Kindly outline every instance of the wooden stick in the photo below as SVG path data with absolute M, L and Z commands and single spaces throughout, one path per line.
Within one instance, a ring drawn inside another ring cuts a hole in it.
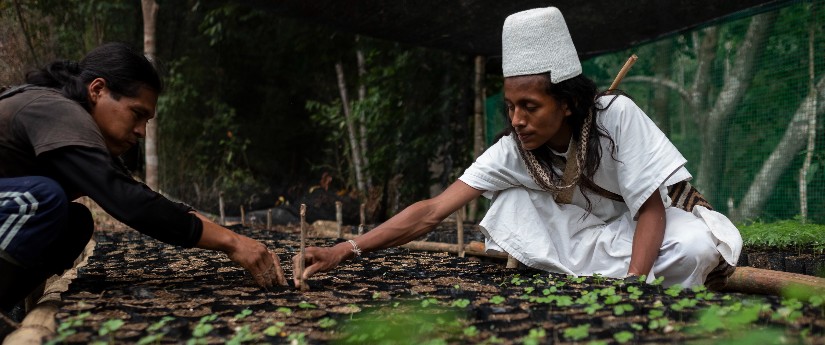
M 465 257 L 464 246 L 464 230 L 463 225 L 464 211 L 464 207 L 461 207 L 456 214 L 457 236 L 458 257 Z
M 508 254 L 507 257 L 507 262 L 505 267 L 508 268 L 517 268 L 519 264 L 518 260 L 515 259 L 515 258 Z
M 336 220 L 337 226 L 338 238 L 343 238 L 342 217 L 342 203 L 341 201 L 337 201 L 335 202 L 336 212 Z
M 358 230 L 358 235 L 359 235 L 363 234 L 365 226 L 365 203 L 361 203 L 360 208 L 360 222 Z
M 269 230 L 273 229 L 272 228 L 272 210 L 270 207 L 267 212 L 266 229 Z
M 241 224 L 242 226 L 246 226 L 245 221 L 245 212 L 244 207 L 242 204 L 240 207 Z
M 305 261 L 305 251 L 306 235 L 307 235 L 305 218 L 306 214 L 306 205 L 301 203 L 300 208 L 300 227 L 301 231 L 300 248 L 299 261 L 298 274 L 300 285 L 300 291 L 308 291 L 309 288 L 303 278 L 304 269 Z
M 608 92 L 616 89 L 621 81 L 638 58 L 634 53 L 628 59 L 615 78 L 613 82 L 609 88 L 608 87 Z
M 225 211 L 224 206 L 225 208 L 223 197 L 223 192 L 219 192 L 219 207 L 220 221 L 220 225 L 226 225 L 225 218 Z

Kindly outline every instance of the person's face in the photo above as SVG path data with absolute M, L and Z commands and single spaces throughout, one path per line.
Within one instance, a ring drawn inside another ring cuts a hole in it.
M 145 137 L 147 122 L 154 117 L 157 100 L 158 96 L 156 92 L 146 87 L 141 87 L 135 97 L 120 96 L 117 100 L 108 87 L 104 79 L 99 78 L 92 81 L 88 86 L 91 114 L 101 131 L 108 149 L 112 155 L 119 156 L 138 143 L 138 139 Z
M 545 92 L 546 84 L 545 76 L 539 75 L 528 75 L 522 76 L 507 77 L 504 81 L 504 100 L 507 107 L 509 118 L 525 150 L 532 150 L 546 144 L 560 152 L 565 152 L 569 143 L 571 135 L 570 127 L 564 119 L 571 114 L 567 104 L 563 104 Z

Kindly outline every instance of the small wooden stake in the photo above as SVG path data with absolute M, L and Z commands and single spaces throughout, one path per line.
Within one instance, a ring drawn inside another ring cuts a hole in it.
M 458 255 L 460 257 L 465 257 L 464 244 L 464 230 L 463 226 L 464 212 L 464 207 L 461 207 L 456 214 L 457 235 Z
M 301 232 L 300 245 L 300 256 L 298 271 L 298 275 L 300 283 L 300 291 L 308 291 L 309 287 L 304 280 L 303 277 L 305 262 L 305 254 L 306 232 L 306 224 L 305 220 L 306 212 L 306 205 L 301 203 L 300 210 L 300 228 Z
M 360 222 L 358 230 L 358 235 L 359 235 L 363 234 L 365 226 L 365 203 L 361 203 L 360 208 Z
M 220 221 L 220 225 L 226 225 L 225 220 L 225 211 L 224 206 L 225 208 L 223 197 L 223 192 L 219 192 L 219 207 Z
M 519 264 L 519 261 L 515 259 L 515 258 L 508 254 L 507 259 L 506 268 L 517 268 Z
M 337 226 L 338 238 L 343 238 L 342 217 L 342 203 L 341 201 L 337 201 L 335 202 L 336 210 L 336 218 Z
M 272 228 L 272 209 L 268 209 L 267 213 L 266 228 L 267 230 L 271 230 Z
M 245 211 L 243 205 L 241 205 L 240 208 L 241 224 L 242 226 L 246 226 L 245 221 Z

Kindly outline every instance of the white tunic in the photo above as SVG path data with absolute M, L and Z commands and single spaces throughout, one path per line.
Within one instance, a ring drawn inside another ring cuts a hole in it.
M 658 192 L 666 206 L 666 225 L 664 241 L 649 278 L 664 276 L 666 285 L 679 284 L 686 286 L 703 284 L 706 276 L 722 259 L 735 266 L 742 247 L 742 240 L 736 227 L 723 215 L 698 205 L 691 214 L 671 206 L 666 187 L 692 177 L 684 167 L 686 159 L 636 104 L 626 97 L 618 95 L 608 109 L 601 112 L 597 119 L 615 143 L 615 155 L 611 155 L 609 141 L 602 138 L 602 159 L 593 179 L 598 186 L 622 196 L 626 202 L 617 202 L 587 191 L 592 207 L 590 215 L 585 210 L 587 203 L 579 188 L 575 187 L 572 204 L 557 204 L 550 193 L 543 191 L 532 179 L 516 147 L 517 143 L 512 136 L 504 137 L 482 154 L 459 179 L 474 188 L 485 191 L 484 196 L 493 200 L 492 204 L 480 225 L 487 238 L 487 250 L 503 250 L 527 266 L 554 272 L 578 275 L 600 274 L 605 276 L 619 278 L 627 274 L 639 207 L 654 193 Z M 600 97 L 599 103 L 605 107 L 615 96 Z

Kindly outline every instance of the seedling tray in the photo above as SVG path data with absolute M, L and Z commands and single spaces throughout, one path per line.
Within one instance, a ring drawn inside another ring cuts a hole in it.
M 755 337 L 758 344 L 780 339 L 794 343 L 825 343 L 825 312 L 821 298 L 804 302 L 776 297 L 711 292 L 701 289 L 678 289 L 634 282 L 625 282 L 599 277 L 572 277 L 523 268 L 508 269 L 500 262 L 443 253 L 413 252 L 406 249 L 387 249 L 347 262 L 334 271 L 318 274 L 309 280 L 310 291 L 302 293 L 291 286 L 266 290 L 255 286 L 251 276 L 221 253 L 166 245 L 133 231 L 96 231 L 96 249 L 62 298 L 64 303 L 55 316 L 61 325 L 53 343 L 89 343 L 93 342 L 154 344 L 293 343 L 325 344 L 330 343 L 440 344 L 463 343 L 563 343 L 578 344 L 724 342 Z M 291 256 L 300 248 L 295 227 L 280 227 L 275 230 L 240 228 L 234 230 L 264 242 L 278 254 L 288 277 L 292 275 Z M 314 238 L 308 245 L 328 246 L 342 240 Z

